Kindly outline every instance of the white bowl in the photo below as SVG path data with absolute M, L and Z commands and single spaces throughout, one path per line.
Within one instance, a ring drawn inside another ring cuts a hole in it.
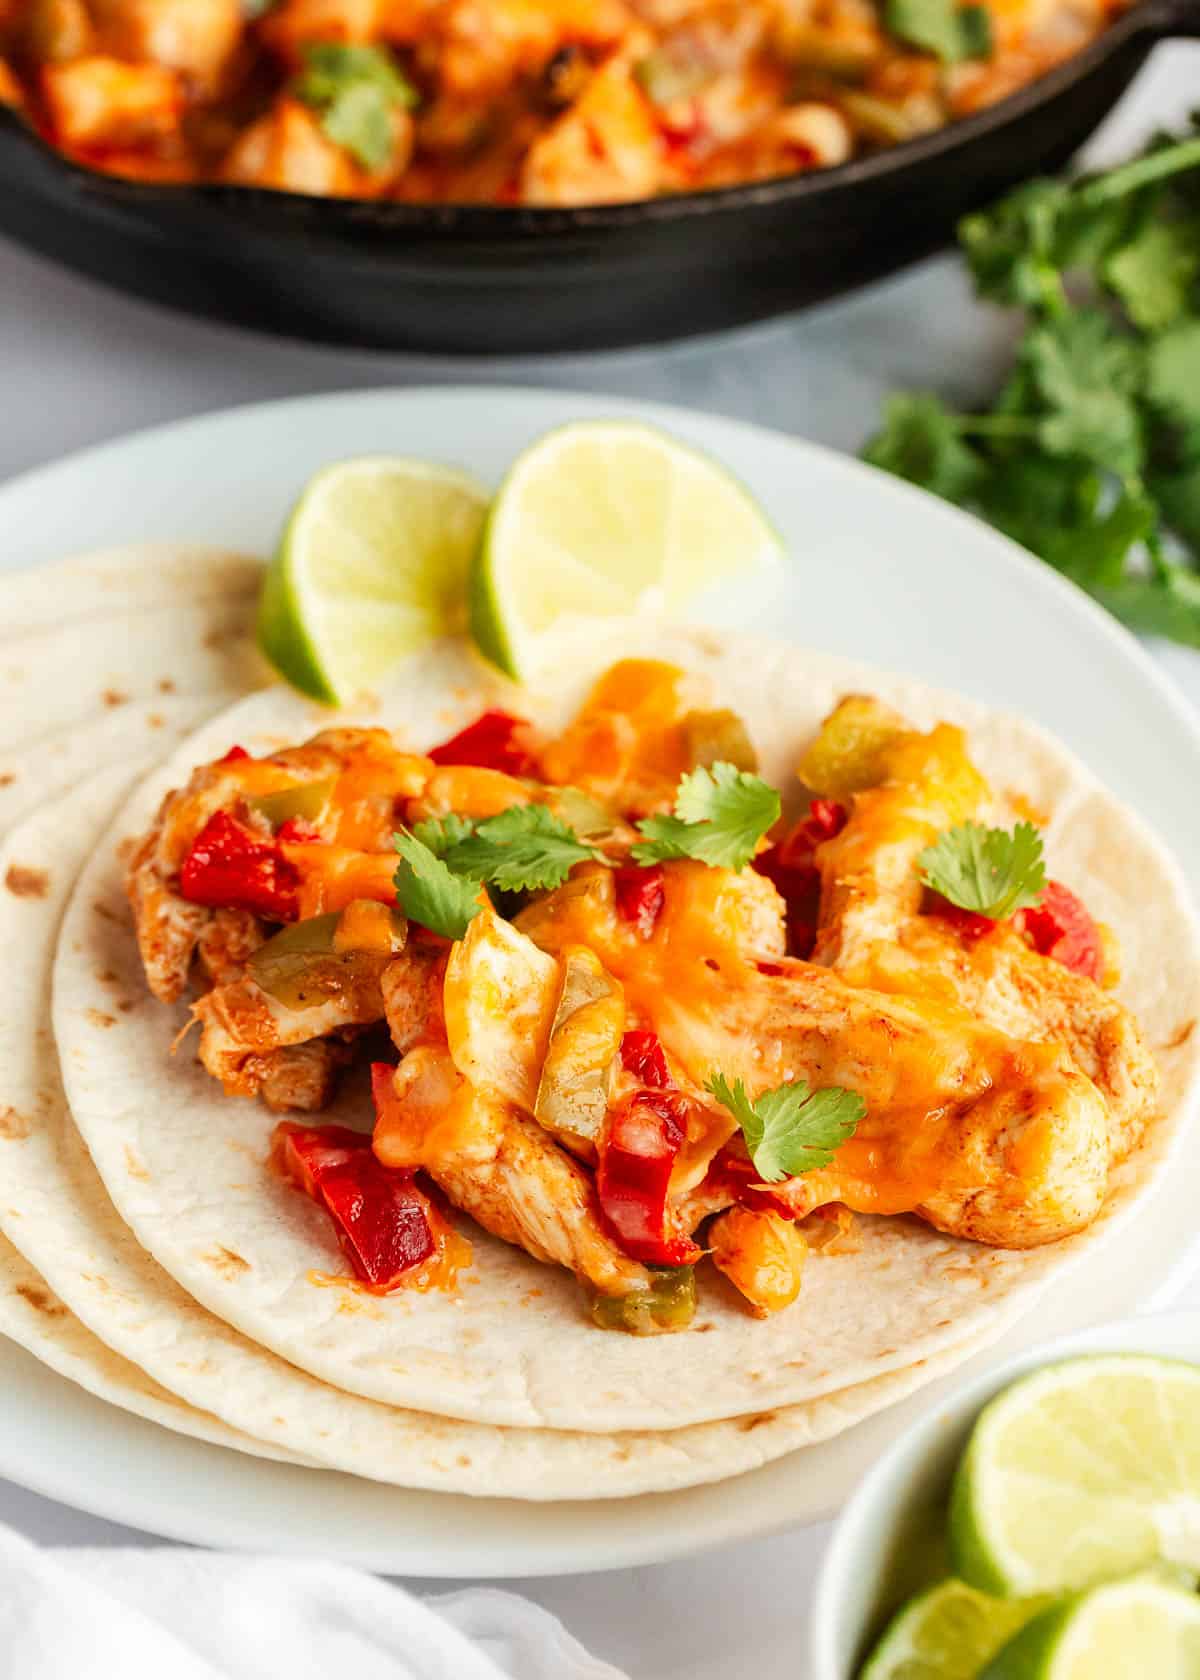
M 818 1579 L 811 1626 L 811 1680 L 852 1680 L 886 1618 L 917 1584 L 934 1538 L 942 1533 L 946 1501 L 953 1473 L 974 1421 L 985 1404 L 1020 1375 L 1064 1358 L 1094 1351 L 1140 1352 L 1200 1361 L 1200 1311 L 1179 1311 L 1117 1322 L 1053 1341 L 1024 1353 L 965 1386 L 894 1443 L 860 1485 L 838 1521 Z

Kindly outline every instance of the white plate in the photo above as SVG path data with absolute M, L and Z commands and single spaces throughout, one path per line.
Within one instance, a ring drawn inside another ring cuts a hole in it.
M 807 443 L 723 419 L 603 398 L 482 387 L 351 394 L 251 407 L 170 426 L 87 452 L 0 488 L 0 566 L 20 566 L 125 541 L 188 540 L 266 551 L 290 502 L 312 470 L 339 456 L 392 451 L 459 463 L 495 483 L 516 450 L 544 430 L 574 418 L 629 414 L 663 425 L 723 460 L 758 494 L 787 541 L 794 565 L 713 592 L 697 615 L 716 624 L 770 633 L 878 663 L 1028 714 L 1057 733 L 1163 834 L 1199 885 L 1200 861 L 1194 842 L 1200 735 L 1191 714 L 1136 643 L 1074 588 L 979 523 L 897 481 Z M 1033 1317 L 958 1375 L 829 1444 L 716 1487 L 615 1503 L 537 1506 L 396 1491 L 339 1475 L 270 1465 L 179 1438 L 88 1398 L 13 1349 L 0 1368 L 0 1474 L 96 1513 L 186 1540 L 274 1550 L 312 1552 L 410 1576 L 503 1576 L 593 1570 L 657 1561 L 829 1515 L 888 1443 L 963 1376 L 1034 1343 L 1128 1311 L 1167 1304 L 1200 1260 L 1195 1227 L 1195 1144 L 1189 1141 L 1173 1174 L 1128 1236 L 1050 1294 Z

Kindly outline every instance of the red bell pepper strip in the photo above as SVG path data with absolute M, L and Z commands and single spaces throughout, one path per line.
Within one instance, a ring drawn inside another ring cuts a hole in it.
M 234 744 L 225 755 L 216 762 L 221 763 L 230 763 L 248 759 L 251 755 L 240 745 Z
M 752 1210 L 776 1212 L 790 1221 L 796 1217 L 795 1209 L 789 1206 L 787 1199 L 762 1183 L 761 1178 L 748 1156 L 736 1153 L 728 1147 L 723 1147 L 714 1158 L 706 1175 L 705 1186 L 730 1193 L 736 1202 Z
M 1082 901 L 1061 883 L 1052 880 L 1047 882 L 1039 905 L 1022 910 L 1015 919 L 1038 952 L 1059 962 L 1069 969 L 1098 982 L 1102 979 L 1105 966 L 1103 942 L 1097 925 Z
M 607 1134 L 600 1148 L 596 1184 L 601 1213 L 620 1246 L 632 1258 L 649 1265 L 680 1266 L 694 1263 L 702 1252 L 689 1236 L 670 1230 L 667 1204 L 672 1170 L 686 1135 L 687 1101 L 681 1092 L 669 1090 L 641 1090 L 610 1114 Z
M 489 710 L 453 737 L 430 751 L 428 757 L 438 766 L 463 765 L 494 769 L 516 777 L 536 777 L 538 770 L 537 759 L 523 743 L 522 736 L 530 729 L 527 721 L 500 710 Z
M 651 939 L 665 903 L 664 872 L 659 864 L 646 866 L 627 865 L 616 868 L 613 872 L 616 908 L 622 918 L 634 924 L 643 939 Z
M 996 920 L 953 904 L 938 894 L 933 894 L 929 912 L 950 923 L 960 935 L 970 943 L 989 935 L 1000 925 Z
M 620 1050 L 623 1067 L 645 1086 L 656 1089 L 667 1089 L 673 1084 L 660 1040 L 654 1032 L 646 1030 L 630 1030 L 623 1035 Z
M 406 1274 L 432 1257 L 436 1246 L 428 1198 L 415 1186 L 413 1173 L 385 1168 L 372 1152 L 370 1135 L 335 1126 L 307 1128 L 284 1123 L 275 1129 L 275 1160 L 289 1179 L 326 1210 L 333 1223 L 336 1237 L 359 1282 L 382 1294 L 403 1286 Z
M 810 802 L 809 815 L 800 821 L 785 838 L 753 859 L 753 868 L 771 880 L 783 899 L 787 910 L 789 954 L 805 958 L 811 955 L 816 936 L 820 894 L 820 874 L 815 861 L 816 847 L 839 834 L 848 819 L 847 809 L 838 802 L 826 799 L 815 799 Z
M 288 920 L 296 915 L 299 875 L 273 841 L 263 841 L 226 811 L 217 811 L 211 816 L 191 846 L 180 869 L 180 889 L 183 896 L 193 902 L 214 907 L 244 908 L 275 920 Z
M 295 919 L 298 909 L 299 874 L 274 842 L 264 842 L 225 811 L 217 811 L 206 823 L 185 857 L 180 872 L 180 892 L 191 902 L 218 908 L 242 908 L 275 921 Z

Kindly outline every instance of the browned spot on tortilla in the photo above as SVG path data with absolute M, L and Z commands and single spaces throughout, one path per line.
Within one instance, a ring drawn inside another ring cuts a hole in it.
M 119 923 L 121 919 L 119 915 L 107 906 L 97 900 L 92 907 L 95 914 L 106 920 Z
M 281 1416 L 275 1416 L 272 1420 L 275 1425 L 282 1426 L 286 1426 L 286 1419 Z
M 1195 1018 L 1193 1018 L 1180 1025 L 1170 1039 L 1161 1047 L 1165 1050 L 1172 1050 L 1182 1047 L 1191 1037 L 1197 1024 Z
M 234 1278 L 251 1269 L 249 1262 L 235 1252 L 223 1246 L 219 1245 L 212 1250 L 204 1252 L 201 1257 L 225 1277 Z
M 165 723 L 164 717 L 158 713 L 152 713 L 147 716 L 147 725 L 152 729 L 160 729 L 164 727 Z
M 16 780 L 16 772 L 0 772 L 0 787 L 7 787 L 13 784 Z
M 226 638 L 222 630 L 214 628 L 205 634 L 202 644 L 207 648 L 215 650 L 221 647 Z
M 11 1106 L 0 1107 L 0 1136 L 16 1140 L 27 1138 L 31 1134 L 32 1124 L 27 1117 Z
M 120 841 L 116 849 L 116 855 L 121 862 L 126 862 L 132 855 L 137 843 L 134 837 L 128 836 Z
M 86 1012 L 87 1019 L 94 1026 L 105 1029 L 110 1028 L 116 1024 L 116 1017 L 97 1009 L 89 1007 Z
M 707 1333 L 715 1330 L 716 1326 L 713 1321 L 707 1321 L 701 1324 L 693 1326 L 693 1333 Z
M 612 1456 L 615 1462 L 628 1462 L 632 1456 L 632 1448 L 628 1445 L 623 1445 L 614 1449 Z
M 105 969 L 97 972 L 96 978 L 100 984 L 108 986 L 114 985 L 119 982 L 119 977 L 112 969 Z
M 749 1432 L 760 1426 L 772 1423 L 777 1415 L 773 1412 L 766 1412 L 748 1417 L 739 1421 L 738 1428 L 743 1433 Z
M 50 878 L 46 871 L 13 863 L 8 869 L 5 878 L 5 885 L 8 891 L 18 897 L 45 898 L 49 890 Z
M 176 692 L 176 684 L 171 678 L 164 678 L 159 680 L 157 687 L 159 692 L 165 694 L 172 694 Z
M 469 1455 L 460 1453 L 456 1458 L 455 1462 L 459 1467 L 466 1468 L 471 1467 L 472 1461 Z
M 111 708 L 115 708 L 128 702 L 129 694 L 117 689 L 105 689 L 101 697 L 104 705 Z
M 148 1182 L 151 1176 L 147 1168 L 133 1149 L 127 1145 L 124 1152 L 126 1169 L 129 1176 L 144 1181 Z
M 67 1310 L 63 1304 L 47 1290 L 31 1284 L 17 1284 L 15 1292 L 35 1310 L 49 1317 L 63 1316 Z
M 134 1005 L 131 1001 L 126 999 L 118 1002 L 117 1007 L 119 1013 L 125 1014 L 129 1013 L 133 1010 Z

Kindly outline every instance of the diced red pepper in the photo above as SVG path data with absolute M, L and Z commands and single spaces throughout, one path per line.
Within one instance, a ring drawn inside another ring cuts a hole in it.
M 660 1040 L 654 1032 L 647 1030 L 630 1030 L 623 1035 L 620 1048 L 623 1067 L 645 1086 L 656 1089 L 667 1089 L 673 1084 Z
M 1105 963 L 1103 943 L 1098 927 L 1087 908 L 1073 892 L 1057 881 L 1048 881 L 1038 906 L 1019 911 L 1016 921 L 1040 953 L 1054 959 L 1073 971 L 1098 982 L 1102 979 Z
M 527 721 L 500 710 L 489 710 L 453 737 L 430 751 L 428 757 L 438 765 L 463 765 L 494 769 L 516 777 L 536 777 L 538 770 L 537 760 L 523 740 L 530 727 Z
M 795 1218 L 795 1210 L 789 1206 L 786 1199 L 762 1184 L 761 1177 L 748 1157 L 725 1147 L 716 1154 L 706 1176 L 705 1186 L 730 1193 L 738 1203 L 752 1210 L 775 1212 L 790 1220 Z
M 305 818 L 297 816 L 287 819 L 277 831 L 276 840 L 281 843 L 309 844 L 320 842 L 322 837 L 319 829 Z
M 180 872 L 180 892 L 189 901 L 212 907 L 244 909 L 280 922 L 294 919 L 298 911 L 299 874 L 283 855 L 274 841 L 262 841 L 226 811 L 217 811 L 206 823 L 185 857 Z
M 248 759 L 251 755 L 243 748 L 235 743 L 222 758 L 216 762 L 221 763 L 230 763 Z
M 285 1123 L 275 1129 L 275 1158 L 283 1172 L 330 1215 L 339 1244 L 359 1281 L 381 1294 L 403 1286 L 406 1274 L 432 1257 L 436 1247 L 429 1200 L 415 1184 L 413 1172 L 385 1168 L 372 1152 L 370 1135 L 335 1126 L 304 1128 Z
M 695 1263 L 702 1252 L 689 1236 L 671 1230 L 667 1205 L 672 1169 L 687 1132 L 688 1103 L 681 1092 L 669 1090 L 641 1090 L 610 1114 L 607 1135 L 600 1148 L 596 1184 L 602 1214 L 624 1252 L 634 1259 L 650 1265 L 678 1266 Z
M 616 908 L 623 919 L 632 922 L 643 939 L 651 939 L 665 903 L 664 873 L 661 865 L 622 865 L 613 871 Z
M 810 956 L 816 939 L 820 897 L 820 873 L 815 861 L 816 847 L 839 834 L 848 819 L 846 807 L 836 801 L 818 798 L 811 801 L 808 816 L 797 823 L 785 839 L 753 858 L 753 867 L 771 881 L 783 899 L 787 910 L 789 954 L 803 958 Z

